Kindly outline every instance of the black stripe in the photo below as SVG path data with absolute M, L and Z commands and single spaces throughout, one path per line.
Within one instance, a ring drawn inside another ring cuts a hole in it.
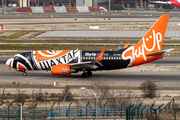
M 40 65 L 43 71 L 43 69 L 42 64 L 39 62 Z

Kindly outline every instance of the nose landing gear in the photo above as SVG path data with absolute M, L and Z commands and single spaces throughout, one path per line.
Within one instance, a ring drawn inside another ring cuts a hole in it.
M 25 72 L 24 70 L 22 75 L 24 76 L 27 76 L 26 70 Z

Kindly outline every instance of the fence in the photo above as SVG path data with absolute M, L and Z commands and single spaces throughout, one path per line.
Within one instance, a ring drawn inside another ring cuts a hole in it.
M 55 105 L 56 102 L 59 102 L 60 105 L 60 99 L 52 104 L 50 108 L 42 109 L 36 109 L 36 106 L 39 104 L 37 103 L 33 103 L 33 109 L 23 109 L 22 112 L 22 117 L 25 118 L 34 119 L 32 120 L 41 119 L 45 119 L 49 116 L 51 119 L 52 120 L 57 117 L 65 117 L 69 119 L 71 118 L 74 119 L 93 119 L 96 117 L 99 119 L 104 119 L 108 118 L 115 119 L 124 119 L 128 120 L 139 119 L 147 119 L 148 117 L 152 117 L 155 119 L 153 120 L 157 120 L 159 119 L 159 115 L 163 113 L 169 113 L 169 111 L 174 114 L 174 120 L 176 120 L 177 116 L 176 116 L 178 108 L 178 104 L 177 106 L 175 103 L 174 97 L 172 100 L 165 105 L 164 104 L 164 103 L 157 107 L 155 107 L 155 102 L 153 102 L 151 106 L 148 109 L 146 106 L 141 103 L 137 105 L 132 104 L 125 108 L 106 108 L 106 105 L 108 101 L 105 103 L 103 109 L 87 109 L 89 102 L 86 105 L 86 109 L 71 109 L 72 102 L 69 104 L 68 109 L 60 109 L 58 105 L 58 109 L 60 110 L 53 111 L 53 109 L 57 109 Z M 18 109 L 10 109 L 14 102 L 12 102 L 8 105 L 8 109 L 0 109 L 0 116 L 2 119 L 3 120 L 11 118 L 16 118 L 16 120 L 19 120 L 20 118 L 20 107 L 19 105 Z M 121 104 L 122 107 L 125 102 L 125 101 Z M 3 105 L 3 101 L 0 105 L 0 106 Z M 50 111 L 48 109 L 51 111 L 46 113 L 46 111 Z M 22 107 L 24 104 L 25 103 L 22 103 Z
M 34 88 L 31 92 L 31 96 L 27 97 L 19 87 L 15 93 L 15 95 L 6 92 L 6 88 L 4 88 L 0 97 L 1 102 L 0 103 L 0 118 L 6 120 L 11 118 L 19 120 L 20 116 L 20 104 L 22 104 L 22 117 L 30 120 L 45 119 L 49 118 L 52 120 L 57 118 L 82 119 L 94 119 L 97 112 L 97 119 L 124 119 L 128 120 L 135 119 L 146 119 L 150 117 L 155 118 L 152 120 L 159 120 L 162 114 L 173 114 L 173 119 L 179 119 L 178 113 L 177 115 L 178 110 L 178 106 L 180 103 L 180 98 L 173 99 L 166 103 L 159 103 L 159 101 L 155 101 L 151 104 L 145 104 L 142 102 L 137 103 L 135 102 L 129 101 L 129 99 L 121 98 L 121 102 L 119 103 L 118 99 L 113 98 L 101 100 L 98 100 L 98 106 L 96 110 L 96 100 L 91 97 L 86 99 L 82 99 L 77 96 L 72 96 L 76 99 L 66 102 L 65 107 L 62 103 L 63 99 L 63 95 L 59 94 L 53 95 L 48 92 L 44 94 L 42 89 L 37 91 Z M 46 86 L 47 88 L 51 88 L 51 86 Z M 12 96 L 15 96 L 15 99 L 13 100 Z
M 142 106 L 142 102 L 138 105 L 136 106 L 133 104 L 125 108 L 105 108 L 107 101 L 104 105 L 104 108 L 102 109 L 87 109 L 88 104 L 87 102 L 86 109 L 71 109 L 71 107 L 70 107 L 72 103 L 70 103 L 69 108 L 55 111 L 51 112 L 53 111 L 46 113 L 49 115 L 53 118 L 54 118 L 57 116 L 66 116 L 69 120 L 69 118 L 78 119 L 92 119 L 97 116 L 99 118 L 104 118 L 102 119 L 109 118 L 117 118 L 115 119 L 122 118 L 127 120 L 140 119 L 146 119 L 149 117 L 154 118 L 154 120 L 158 120 L 159 118 L 158 119 L 159 114 L 164 113 L 168 113 L 168 109 L 169 110 L 173 111 L 174 115 L 174 120 L 176 119 L 176 113 L 178 109 L 178 105 L 175 104 L 175 102 L 174 97 L 172 100 L 165 105 L 164 104 L 164 103 L 159 106 L 155 108 L 155 103 L 154 101 L 150 107 L 151 108 L 147 108 L 145 104 L 145 106 Z M 124 101 L 121 106 L 126 102 Z M 163 119 L 162 117 L 161 119 Z

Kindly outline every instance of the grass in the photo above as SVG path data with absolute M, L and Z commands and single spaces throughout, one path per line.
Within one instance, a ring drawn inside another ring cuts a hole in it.
M 103 50 L 101 49 L 106 48 L 108 50 L 112 49 L 113 50 L 118 50 L 118 46 L 87 46 L 81 45 L 83 46 L 69 45 L 71 46 L 65 45 L 60 45 L 62 46 L 56 45 L 0 45 L 0 50 L 73 50 L 78 48 L 80 50 Z M 180 49 L 180 47 L 178 46 L 163 46 L 162 49 L 163 50 L 167 49 L 174 48 L 174 51 L 179 51 Z
M 106 40 L 108 39 L 104 40 L 95 40 L 91 39 L 93 40 L 89 39 L 77 40 L 78 39 L 71 40 L 73 39 L 66 39 L 52 40 L 54 39 L 50 40 L 19 40 L 9 39 L 3 40 L 5 39 L 0 39 L 0 43 L 121 43 L 121 41 L 124 43 L 128 43 L 128 42 L 132 43 L 136 43 L 140 40 Z
M 120 42 L 127 43 L 137 43 L 141 40 L 134 39 L 136 40 L 128 39 L 122 39 L 124 40 L 118 39 L 111 39 L 113 40 L 109 39 L 64 39 L 54 40 L 56 39 L 48 40 L 50 39 L 46 40 L 37 40 L 29 39 L 25 40 L 11 39 L 2 39 L 0 36 L 0 43 L 122 43 Z M 164 43 L 180 43 L 180 40 L 164 40 Z M 26 33 L 20 33 L 23 34 L 28 34 Z M 37 33 L 40 34 L 40 33 L 41 32 Z M 20 35 L 15 35 L 18 36 Z
M 9 32 L 13 32 L 15 33 L 9 36 L 0 36 L 0 42 L 5 41 L 1 38 L 7 38 L 12 39 L 17 38 L 23 35 L 27 34 L 31 32 L 37 32 L 35 31 L 21 30 L 17 31 L 17 30 L 14 31 L 12 30 L 8 31 L 0 31 L 0 35 L 2 33 Z
M 116 50 L 119 48 L 116 46 L 87 46 L 89 47 L 85 46 L 69 46 L 65 45 L 61 46 L 55 45 L 41 45 L 43 46 L 39 45 L 33 45 L 35 46 L 29 45 L 0 45 L 0 50 L 73 50 L 79 48 L 77 49 L 84 50 L 102 50 L 103 48 L 107 48 L 108 51 L 108 49 L 111 50 L 109 49 Z

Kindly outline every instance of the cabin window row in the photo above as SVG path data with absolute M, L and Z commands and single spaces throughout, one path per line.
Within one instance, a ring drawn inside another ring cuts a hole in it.
M 104 57 L 101 59 L 106 60 L 120 60 L 122 58 L 120 57 Z M 95 60 L 97 58 L 95 57 L 83 57 L 83 60 Z
M 38 57 L 34 59 L 44 60 L 57 59 L 59 58 L 48 58 L 44 57 L 46 58 L 42 57 L 43 58 L 39 57 L 41 58 Z M 73 58 L 68 58 L 71 59 Z
M 120 60 L 122 58 L 120 57 L 104 57 L 101 59 L 106 60 Z M 95 57 L 83 57 L 84 60 L 95 60 L 97 58 Z M 48 60 L 53 59 L 55 58 L 40 58 L 42 57 L 38 58 L 38 57 L 36 58 L 42 60 L 40 59 L 44 60 Z

